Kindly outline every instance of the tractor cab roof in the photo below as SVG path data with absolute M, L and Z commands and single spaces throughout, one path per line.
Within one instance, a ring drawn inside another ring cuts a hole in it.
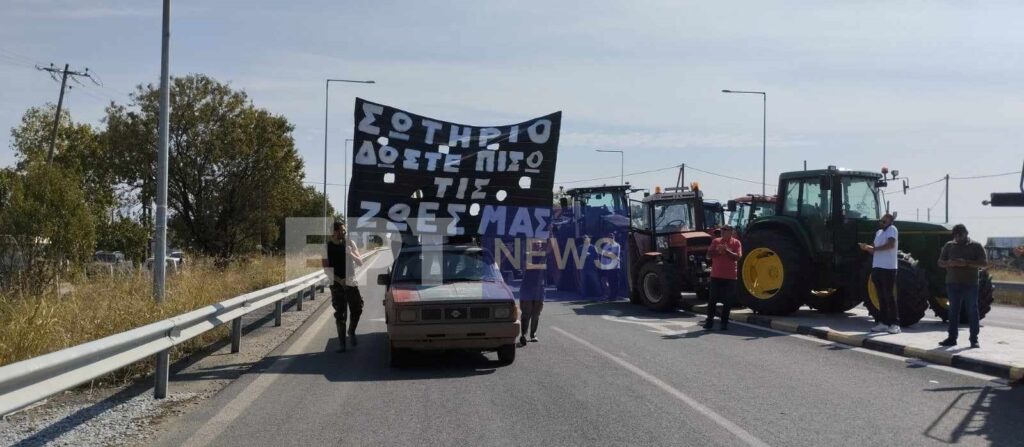
M 665 192 L 662 192 L 648 195 L 642 199 L 643 203 L 666 201 L 689 201 L 696 200 L 703 201 L 703 196 L 702 191 L 683 190 L 676 190 L 676 188 L 667 188 Z
M 607 185 L 587 187 L 575 188 L 569 189 L 564 191 L 564 194 L 570 196 L 575 196 L 594 193 L 628 193 L 636 190 L 631 185 L 627 184 L 625 185 Z
M 828 169 L 808 170 L 787 172 L 780 174 L 780 180 L 787 180 L 808 178 L 831 174 L 836 174 L 849 177 L 862 177 L 876 179 L 880 179 L 883 177 L 881 173 L 865 171 L 859 171 L 833 167 L 829 167 Z
M 735 199 L 734 201 L 738 203 L 744 204 L 759 203 L 777 203 L 777 196 L 773 195 L 748 194 L 748 195 L 741 197 Z

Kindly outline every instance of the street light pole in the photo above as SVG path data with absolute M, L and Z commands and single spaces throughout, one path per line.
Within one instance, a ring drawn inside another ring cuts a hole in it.
M 723 89 L 722 93 L 756 94 L 762 95 L 763 100 L 763 124 L 762 147 L 762 195 L 766 195 L 766 92 L 758 91 L 743 91 Z
M 325 102 L 324 147 L 323 185 L 323 204 L 324 226 L 324 235 L 329 234 L 328 225 L 330 218 L 328 214 L 328 200 L 326 191 L 327 187 L 327 171 L 328 133 L 329 105 L 329 87 L 331 82 L 361 83 L 362 84 L 375 84 L 374 80 L 358 80 L 336 79 L 325 79 Z M 343 201 L 347 200 L 345 197 Z
M 623 151 L 619 150 L 606 150 L 596 149 L 595 152 L 614 153 L 620 153 L 620 185 L 624 185 L 624 155 Z

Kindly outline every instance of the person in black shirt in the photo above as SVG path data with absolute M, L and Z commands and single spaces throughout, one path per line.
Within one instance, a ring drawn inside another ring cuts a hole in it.
M 354 243 L 348 239 L 344 222 L 338 221 L 333 224 L 333 234 L 326 244 L 327 254 L 326 266 L 332 270 L 328 274 L 334 278 L 330 287 L 339 341 L 338 353 L 346 351 L 346 338 L 350 338 L 354 347 L 358 344 L 355 332 L 363 307 L 363 300 L 359 290 L 354 281 L 355 266 L 363 264 L 358 250 Z M 346 319 L 349 319 L 348 329 L 346 333 Z

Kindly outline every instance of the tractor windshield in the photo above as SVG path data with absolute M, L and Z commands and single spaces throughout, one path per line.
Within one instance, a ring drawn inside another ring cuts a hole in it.
M 878 190 L 875 185 L 876 179 L 872 178 L 858 177 L 844 177 L 842 180 L 842 212 L 845 217 L 851 219 L 863 219 L 876 220 L 880 218 L 880 206 L 878 196 Z
M 656 233 L 667 233 L 693 229 L 693 207 L 691 203 L 687 202 L 668 202 L 654 204 L 654 225 Z

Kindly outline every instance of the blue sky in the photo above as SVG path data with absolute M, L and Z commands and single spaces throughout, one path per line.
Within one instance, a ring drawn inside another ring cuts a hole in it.
M 171 74 L 205 73 L 247 91 L 256 105 L 286 116 L 296 127 L 294 136 L 312 182 L 323 179 L 323 78 L 374 79 L 375 85 L 332 84 L 329 182 L 341 183 L 341 147 L 352 131 L 352 102 L 355 95 L 441 119 L 480 125 L 515 123 L 558 110 L 564 111 L 557 182 L 618 175 L 618 155 L 594 153 L 597 148 L 625 150 L 625 172 L 665 168 L 678 163 L 757 182 L 747 183 L 690 171 L 687 179 L 700 181 L 708 196 L 724 200 L 761 189 L 761 105 L 759 96 L 720 94 L 721 88 L 768 91 L 767 135 L 769 184 L 781 171 L 830 165 L 876 171 L 883 164 L 910 176 L 912 185 L 921 185 L 949 174 L 960 177 L 1017 171 L 1024 160 L 1024 51 L 1024 4 L 1012 2 L 871 1 L 853 2 L 762 1 L 728 2 L 641 1 L 531 1 L 517 2 L 421 1 L 176 1 L 172 3 Z M 107 101 L 125 102 L 134 85 L 159 81 L 160 1 L 4 0 L 0 29 L 0 126 L 6 135 L 27 107 L 55 100 L 59 86 L 31 65 L 67 62 L 99 74 L 105 86 L 76 86 L 65 99 L 76 120 L 98 123 Z M 1024 209 L 991 209 L 980 204 L 992 191 L 1015 191 L 1019 178 L 1010 176 L 951 182 L 951 220 L 965 222 L 977 237 L 1024 234 Z M 889 197 L 902 218 L 913 218 L 938 202 L 932 220 L 942 216 L 941 183 Z M 674 184 L 676 171 L 668 170 L 626 178 L 640 187 Z M 0 166 L 14 162 L 8 144 L 0 149 Z M 341 187 L 327 187 L 333 202 L 340 200 Z

